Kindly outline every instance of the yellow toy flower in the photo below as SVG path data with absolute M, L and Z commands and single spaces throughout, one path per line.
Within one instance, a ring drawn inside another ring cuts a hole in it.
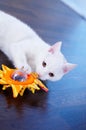
M 47 93 L 48 89 L 49 88 L 45 88 L 47 87 L 38 79 L 38 74 L 36 73 L 32 73 L 28 75 L 27 76 L 25 80 L 23 81 L 14 80 L 12 77 L 13 74 L 17 71 L 19 70 L 17 69 L 11 69 L 4 65 L 2 65 L 2 70 L 0 70 L 0 84 L 4 86 L 3 87 L 2 89 L 4 90 L 9 87 L 12 87 L 13 95 L 13 96 L 15 99 L 18 95 L 19 93 L 22 97 L 23 95 L 23 94 L 26 88 L 28 88 L 33 94 L 35 91 L 36 90 L 40 90 L 41 87 L 44 91 L 46 91 Z

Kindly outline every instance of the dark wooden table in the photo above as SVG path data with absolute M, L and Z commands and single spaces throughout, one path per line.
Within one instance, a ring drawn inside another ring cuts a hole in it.
M 33 95 L 30 91 L 25 91 L 25 93 L 23 97 L 19 97 L 15 99 L 12 98 L 12 93 L 11 89 L 7 89 L 6 91 L 2 91 L 1 87 L 0 90 L 0 130 L 86 130 L 86 21 L 77 14 L 72 10 L 58 0 L 41 0 L 43 1 L 37 0 L 1 0 L 0 3 L 0 9 L 9 13 L 17 17 L 28 24 L 46 41 L 50 44 L 52 44 L 56 42 L 57 41 L 62 40 L 63 42 L 62 51 L 68 60 L 71 62 L 78 64 L 78 66 L 72 71 L 68 74 L 63 77 L 63 79 L 57 82 L 49 82 L 49 81 L 45 84 L 49 87 L 49 91 L 50 92 L 46 93 L 42 91 L 37 92 Z M 2 53 L 0 53 L 0 67 L 2 63 L 3 63 L 9 66 L 10 68 L 11 64 L 10 61 L 8 61 L 7 57 Z

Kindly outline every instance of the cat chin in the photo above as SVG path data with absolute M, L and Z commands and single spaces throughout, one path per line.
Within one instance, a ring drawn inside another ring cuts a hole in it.
M 39 79 L 44 81 L 48 80 L 48 79 L 39 74 Z
M 44 81 L 48 79 L 42 77 L 42 76 L 39 75 L 39 79 Z
M 59 77 L 51 78 L 49 80 L 54 82 L 57 81 L 58 81 L 62 79 L 64 75 L 60 75 Z
M 43 81 L 47 81 L 45 80 L 50 81 L 52 81 L 53 82 L 61 80 L 61 79 L 63 76 L 59 78 L 44 78 L 39 76 L 39 79 Z

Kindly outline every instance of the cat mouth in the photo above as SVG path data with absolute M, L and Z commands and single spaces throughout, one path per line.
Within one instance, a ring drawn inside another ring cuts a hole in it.
M 40 74 L 38 74 L 38 78 L 42 80 L 43 80 L 43 76 Z
M 38 77 L 41 78 L 43 76 L 40 74 L 38 74 Z

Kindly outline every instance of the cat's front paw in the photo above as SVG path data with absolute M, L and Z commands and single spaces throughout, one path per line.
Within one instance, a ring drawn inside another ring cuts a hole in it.
M 26 71 L 27 74 L 30 74 L 32 72 L 31 67 L 27 66 L 29 67 L 24 67 L 23 70 Z
M 25 73 L 29 74 L 33 71 L 32 70 L 30 66 L 22 66 L 20 69 L 24 71 Z

